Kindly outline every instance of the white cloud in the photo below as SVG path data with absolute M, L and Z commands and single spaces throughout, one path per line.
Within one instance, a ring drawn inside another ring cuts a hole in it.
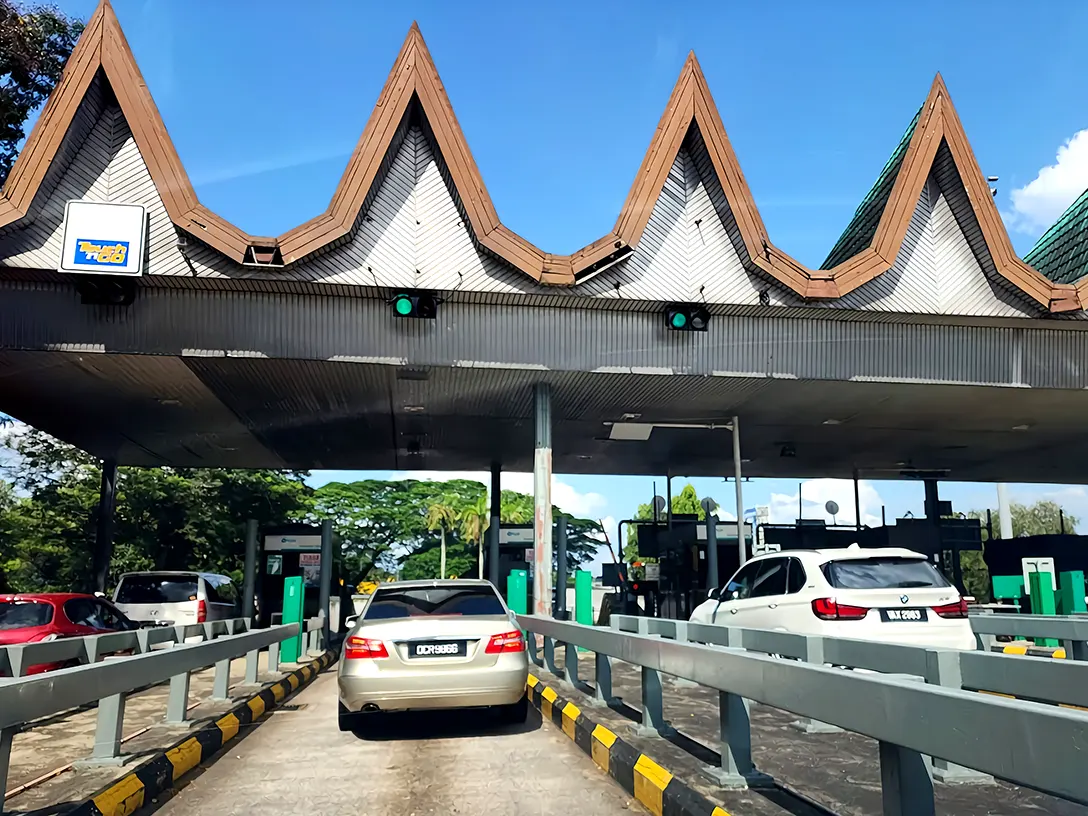
M 833 521 L 841 525 L 852 525 L 856 523 L 854 500 L 854 482 L 847 479 L 816 479 L 803 482 L 801 486 L 802 519 L 824 519 L 829 525 Z M 873 527 L 881 525 L 880 510 L 883 502 L 872 482 L 862 480 L 858 484 L 862 525 Z M 798 495 L 772 493 L 770 505 L 770 523 L 786 524 L 793 523 L 798 516 Z M 827 501 L 833 501 L 839 506 L 834 518 L 826 509 Z
M 1038 234 L 1054 223 L 1060 216 L 1088 187 L 1088 129 L 1083 129 L 1074 134 L 1058 149 L 1055 163 L 1041 168 L 1034 180 L 1010 193 L 1013 209 L 1003 215 L 1010 229 L 1029 234 Z
M 582 493 L 560 479 L 553 477 L 552 486 L 552 504 L 579 518 L 599 519 L 601 512 L 607 507 L 607 500 L 603 495 L 594 492 Z M 425 481 L 446 481 L 454 479 L 467 479 L 481 482 L 490 486 L 490 474 L 486 472 L 407 471 L 403 474 L 403 478 Z M 501 489 L 532 495 L 534 491 L 532 473 L 505 472 L 501 474 Z

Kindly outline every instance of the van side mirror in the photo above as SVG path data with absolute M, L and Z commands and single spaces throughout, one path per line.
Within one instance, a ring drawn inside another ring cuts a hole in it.
M 720 600 L 721 592 L 722 591 L 720 587 L 716 587 L 710 589 L 707 596 L 709 600 Z
M 357 623 L 359 619 L 359 615 L 351 615 L 346 618 L 345 624 L 349 629 L 354 627 Z

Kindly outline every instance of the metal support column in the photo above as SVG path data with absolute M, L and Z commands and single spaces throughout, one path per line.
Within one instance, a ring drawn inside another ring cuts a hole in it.
M 738 535 L 738 547 L 739 565 L 743 565 L 748 559 L 747 544 L 745 539 L 744 524 L 744 512 L 742 478 L 742 467 L 740 441 L 739 417 L 735 416 L 732 419 L 732 433 L 735 487 L 736 512 Z
M 566 601 L 567 589 L 567 520 L 565 516 L 561 516 L 557 521 L 556 542 L 556 586 L 554 616 L 561 620 L 567 620 L 567 605 Z
M 707 551 L 707 591 L 719 586 L 719 574 L 718 557 L 717 534 L 716 530 L 717 518 L 713 513 L 707 512 L 706 517 Z
M 500 578 L 499 571 L 499 539 L 501 520 L 501 466 L 497 461 L 491 464 L 491 496 L 490 525 L 488 531 L 489 550 L 488 555 L 488 580 L 498 589 Z
M 997 483 L 997 489 L 1000 538 L 1008 540 L 1013 537 L 1011 510 L 1007 489 L 1007 485 L 1003 483 Z
M 899 746 L 881 741 L 879 747 L 883 812 L 884 816 L 935 816 L 935 805 L 932 779 L 923 757 L 918 752 Z
M 95 738 L 91 761 L 112 760 L 119 756 L 122 736 L 125 707 L 125 694 L 114 694 L 99 701 Z
M 177 724 L 186 723 L 190 685 L 190 672 L 183 672 L 170 678 L 166 718 L 167 723 Z
M 856 529 L 860 531 L 862 526 L 860 512 L 860 491 L 858 470 L 855 466 L 853 470 L 854 502 L 855 514 L 855 523 Z
M 330 600 L 334 570 L 333 565 L 333 536 L 331 519 L 323 519 L 321 527 L 320 556 L 320 572 L 319 607 L 320 613 L 323 617 L 322 644 L 326 648 L 330 641 L 331 630 L 330 611 Z
M 534 614 L 544 617 L 551 617 L 552 597 L 552 510 L 551 492 L 552 470 L 552 427 L 550 386 L 539 382 L 534 389 L 535 443 L 534 466 L 534 533 L 534 573 L 533 578 Z
M 105 592 L 108 580 L 110 563 L 112 557 L 116 492 L 117 465 L 116 460 L 108 459 L 103 461 L 102 466 L 99 503 L 98 508 L 95 547 L 93 555 L 93 591 Z
M 4 809 L 5 793 L 7 789 L 7 779 L 9 771 L 10 756 L 14 736 L 16 732 L 16 727 L 0 729 L 0 814 Z
M 256 582 L 258 551 L 258 525 L 256 519 L 248 519 L 246 526 L 244 571 L 243 586 L 242 614 L 245 619 L 252 624 L 255 610 Z

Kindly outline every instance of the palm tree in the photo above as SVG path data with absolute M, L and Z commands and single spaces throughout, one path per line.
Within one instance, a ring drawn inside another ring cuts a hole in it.
M 459 513 L 448 503 L 449 497 L 443 497 L 442 501 L 436 502 L 428 507 L 426 518 L 427 529 L 431 531 L 438 530 L 440 534 L 441 545 L 440 556 L 440 565 L 438 578 L 442 579 L 446 578 L 446 530 L 452 530 L 459 520 Z
M 490 511 L 486 495 L 481 495 L 476 502 L 462 510 L 460 515 L 462 536 L 468 541 L 476 541 L 478 549 L 478 577 L 483 577 L 483 548 L 484 534 L 489 525 L 489 517 Z

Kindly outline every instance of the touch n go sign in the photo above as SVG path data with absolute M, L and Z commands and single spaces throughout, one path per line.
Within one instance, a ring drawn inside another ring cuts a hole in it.
M 144 206 L 72 200 L 66 203 L 62 248 L 58 271 L 65 273 L 134 276 L 142 275 L 145 250 L 146 212 Z

